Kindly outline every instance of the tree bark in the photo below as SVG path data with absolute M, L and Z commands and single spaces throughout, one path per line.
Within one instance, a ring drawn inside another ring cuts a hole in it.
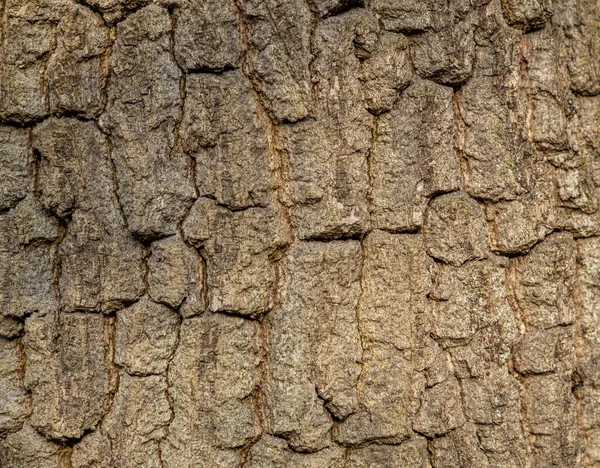
M 600 1 L 585 0 L 1 0 L 0 13 L 0 468 L 278 468 L 499 468 L 600 467 Z

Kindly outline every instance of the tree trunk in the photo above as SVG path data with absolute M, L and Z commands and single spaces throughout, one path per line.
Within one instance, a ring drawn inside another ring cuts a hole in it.
M 593 0 L 1 0 L 0 41 L 0 468 L 279 468 L 419 468 L 600 467 L 600 1 Z

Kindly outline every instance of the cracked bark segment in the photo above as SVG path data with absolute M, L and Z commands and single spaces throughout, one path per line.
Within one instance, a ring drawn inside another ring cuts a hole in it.
M 242 56 L 243 48 L 240 38 L 240 25 L 235 5 L 232 0 L 211 0 L 200 2 L 193 0 L 166 0 L 161 2 L 173 9 L 173 16 L 175 24 L 174 33 L 174 57 L 185 72 L 210 71 L 220 71 L 238 67 Z
M 530 140 L 541 150 L 563 150 L 567 149 L 567 136 L 566 132 L 567 120 L 564 109 L 556 99 L 550 96 L 541 94 L 532 99 L 531 108 Z
M 478 439 L 474 425 L 468 423 L 442 437 L 435 437 L 431 443 L 431 461 L 433 466 L 437 468 L 487 468 L 491 466 L 486 455 L 478 446 Z
M 600 203 L 600 194 L 596 158 L 600 140 L 598 133 L 600 117 L 600 99 L 596 97 L 576 97 L 572 103 L 571 113 L 567 127 L 569 150 L 552 153 L 548 158 L 549 162 L 553 165 L 555 189 L 553 226 L 559 229 L 570 230 L 576 237 L 587 237 L 600 233 L 600 212 L 598 208 Z
M 413 421 L 412 426 L 415 431 L 428 437 L 434 437 L 443 435 L 464 424 L 465 419 L 461 405 L 461 400 L 460 387 L 456 378 L 452 378 L 426 390 L 421 399 L 421 403 Z
M 460 267 L 445 265 L 441 266 L 435 279 L 435 285 L 431 293 L 432 305 L 432 319 L 431 332 L 438 342 L 446 347 L 468 344 L 477 332 L 485 328 L 498 326 L 505 330 L 515 330 L 515 325 L 512 311 L 508 303 L 505 278 L 506 274 L 505 269 L 506 264 L 499 259 L 484 261 L 470 262 Z
M 48 58 L 53 48 L 56 25 L 66 12 L 69 3 L 65 0 L 34 0 L 30 1 L 20 0 L 11 0 L 3 3 L 2 31 L 0 53 L 0 118 L 4 120 L 25 123 L 41 119 L 48 114 L 48 102 L 45 90 L 45 74 Z
M 52 311 L 59 305 L 53 285 L 55 261 L 54 256 L 54 248 L 51 243 L 59 237 L 59 224 L 45 212 L 35 198 L 29 196 L 18 204 L 13 210 L 0 215 L 0 285 L 0 308 L 2 316 L 17 318 L 22 318 L 36 311 L 43 312 Z
M 471 77 L 475 53 L 474 26 L 470 18 L 436 32 L 427 32 L 414 38 L 411 44 L 411 50 L 412 62 L 416 73 L 422 77 L 447 85 L 457 85 L 465 82 Z
M 293 224 L 300 239 L 333 239 L 357 236 L 366 231 L 368 226 L 368 212 L 366 204 L 366 198 L 368 190 L 366 153 L 358 154 L 340 155 L 332 158 L 330 142 L 323 127 L 316 122 L 305 120 L 283 130 L 283 140 L 289 156 L 289 183 L 286 187 L 287 196 L 292 204 L 290 210 Z
M 551 206 L 550 217 L 544 213 L 542 224 L 548 227 L 569 230 L 578 236 L 588 236 L 599 232 L 598 198 L 593 174 L 595 147 L 598 139 L 593 129 L 597 129 L 598 107 L 596 99 L 587 97 L 573 97 L 569 90 L 570 83 L 565 61 L 566 53 L 566 35 L 559 27 L 553 25 L 525 36 L 523 58 L 527 64 L 526 85 L 530 95 L 528 136 L 535 148 L 542 152 L 544 163 L 537 163 L 550 175 L 552 186 L 549 190 L 550 196 L 544 195 L 544 202 L 539 204 L 545 212 Z M 527 198 L 539 197 L 540 187 L 528 187 Z M 527 210 L 532 214 L 541 211 L 533 205 Z M 539 173 L 529 177 L 535 180 L 541 178 Z
M 488 398 L 483 392 L 487 388 L 511 388 L 505 374 L 506 365 L 514 348 L 518 330 L 513 311 L 509 305 L 508 290 L 505 271 L 507 264 L 505 259 L 494 258 L 479 262 L 471 262 L 458 268 L 450 266 L 441 267 L 436 278 L 435 286 L 430 296 L 433 312 L 431 320 L 431 332 L 443 348 L 447 349 L 452 361 L 454 373 L 460 380 L 463 387 L 462 402 L 475 399 L 474 407 L 482 407 L 481 398 Z M 493 428 L 494 435 L 504 432 L 514 434 L 511 439 L 518 440 L 518 424 L 514 422 L 519 417 L 509 411 L 510 404 L 498 399 L 492 411 L 497 417 L 493 422 L 501 427 Z M 491 422 L 482 422 L 470 413 L 465 415 L 483 425 Z M 505 418 L 508 422 L 503 426 Z
M 12 340 L 0 339 L 0 394 L 2 397 L 0 400 L 0 437 L 5 437 L 9 434 L 19 431 L 30 413 L 30 403 L 29 398 L 24 386 L 23 377 L 25 370 L 25 359 L 22 348 L 17 340 Z
M 240 211 L 232 211 L 219 205 L 213 200 L 200 198 L 194 205 L 183 225 L 183 229 L 186 239 L 203 251 L 206 259 L 208 298 L 209 311 L 216 312 L 221 311 L 249 316 L 259 316 L 272 308 L 275 300 L 276 272 L 270 258 L 289 241 L 289 232 L 281 210 L 277 207 L 253 207 Z
M 567 97 L 567 93 L 570 87 L 570 78 L 565 64 L 566 58 L 566 36 L 559 26 L 550 23 L 543 29 L 529 33 L 523 36 L 523 59 L 527 64 L 524 77 L 526 82 L 522 83 L 536 93 L 545 94 L 553 96 L 561 101 Z
M 183 320 L 180 343 L 168 372 L 168 379 L 170 383 L 169 394 L 173 403 L 174 415 L 166 440 L 162 443 L 161 450 L 165 467 L 238 467 L 242 462 L 241 448 L 257 438 L 261 434 L 253 396 L 259 383 L 259 370 L 260 330 L 256 323 L 245 319 L 217 314 L 204 315 Z
M 143 291 L 141 264 L 142 255 L 140 247 L 130 236 L 108 238 L 102 242 L 86 236 L 85 226 L 87 222 L 93 225 L 89 217 L 76 212 L 73 218 L 73 224 L 60 248 L 62 274 L 59 283 L 61 290 L 61 302 L 67 310 L 112 312 L 137 299 Z
M 536 243 L 552 232 L 553 228 L 557 223 L 556 188 L 555 171 L 547 161 L 545 153 L 538 153 L 526 163 L 527 185 L 527 193 L 515 200 L 501 201 L 491 204 L 486 204 L 486 217 L 488 222 L 490 250 L 496 254 L 513 256 L 517 254 L 525 254 Z
M 409 356 L 409 351 L 399 351 L 389 346 L 373 346 L 364 350 L 362 357 L 362 369 L 357 387 L 360 408 L 356 413 L 351 415 L 337 427 L 334 433 L 337 442 L 345 446 L 358 446 L 371 441 L 376 441 L 384 443 L 398 444 L 408 438 L 411 434 L 410 419 L 412 415 L 410 409 L 410 403 L 412 366 Z
M 577 429 L 576 403 L 574 393 L 579 376 L 573 373 L 576 361 L 574 329 L 570 325 L 575 319 L 574 293 L 576 277 L 576 244 L 571 234 L 562 232 L 550 235 L 541 243 L 535 246 L 528 255 L 514 260 L 511 273 L 514 286 L 516 303 L 527 330 L 515 353 L 515 367 L 526 374 L 522 381 L 522 408 L 532 450 L 532 463 L 542 466 L 568 464 L 580 450 Z M 534 344 L 542 346 L 541 353 L 550 352 L 552 363 L 538 351 L 531 349 Z
M 506 366 L 512 349 L 517 339 L 517 328 L 513 317 L 497 318 L 492 325 L 479 330 L 468 344 L 460 346 L 446 347 L 451 357 L 455 375 L 461 379 L 469 378 L 482 379 L 499 367 Z
M 561 2 L 554 2 L 553 7 L 555 11 L 553 22 L 561 26 L 565 32 L 567 51 L 566 56 L 567 66 L 571 80 L 571 88 L 578 93 L 585 95 L 597 95 L 600 91 L 600 66 L 597 59 L 600 49 L 600 37 L 598 33 L 600 29 L 600 25 L 598 21 L 597 4 L 583 0 L 570 0 Z
M 100 222 L 104 224 L 117 223 L 118 230 L 118 212 L 111 191 L 112 186 L 109 162 L 108 141 L 95 126 L 93 122 L 84 122 L 71 118 L 61 119 L 52 117 L 36 127 L 33 132 L 33 148 L 40 162 L 40 199 L 46 208 L 60 217 L 66 218 L 76 210 L 96 211 Z
M 448 356 L 431 336 L 426 336 L 429 332 L 426 321 L 430 318 L 425 316 L 425 320 L 420 321 L 415 329 L 419 330 L 421 335 L 419 345 L 416 349 L 415 357 L 417 370 L 422 373 L 422 376 L 417 374 L 415 377 L 417 384 L 416 388 L 421 394 L 425 388 L 429 388 L 448 380 L 452 373 L 449 364 Z M 421 331 L 421 327 L 425 329 Z
M 417 2 L 410 0 L 395 0 L 391 2 L 386 0 L 376 0 L 370 5 L 375 13 L 379 15 L 383 23 L 385 29 L 402 32 L 420 32 L 432 26 L 433 21 L 431 9 L 433 1 Z
M 15 207 L 19 201 L 25 198 L 28 192 L 29 184 L 29 166 L 31 158 L 31 152 L 29 148 L 29 130 L 2 125 L 0 127 L 0 177 L 3 182 L 0 188 L 0 211 L 8 210 Z
M 104 89 L 106 85 L 107 73 L 104 56 L 110 44 L 109 33 L 100 17 L 87 8 L 79 5 L 74 5 L 60 22 L 57 29 L 57 47 L 48 64 L 47 76 L 48 82 L 50 111 L 54 113 L 75 113 L 85 118 L 92 118 L 100 114 L 104 108 L 106 96 Z
M 0 338 L 11 339 L 17 338 L 22 335 L 23 331 L 23 323 L 20 321 L 13 318 L 7 317 L 0 315 Z
M 486 206 L 486 215 L 489 221 L 489 243 L 491 251 L 501 254 L 511 254 L 526 253 L 545 234 L 544 229 L 540 227 L 531 206 L 527 201 L 514 200 Z
M 74 119 L 60 119 L 52 118 L 37 126 L 33 133 L 33 146 L 40 158 L 39 169 L 40 199 L 47 209 L 69 222 L 66 236 L 60 246 L 61 272 L 59 283 L 61 303 L 66 310 L 112 311 L 138 298 L 143 291 L 142 268 L 142 248 L 126 230 L 113 189 L 108 140 L 92 122 L 84 122 Z
M 175 234 L 178 223 L 195 197 L 195 193 L 188 172 L 188 161 L 180 155 L 171 154 L 174 141 L 174 130 L 181 114 L 180 74 L 176 64 L 170 54 L 171 21 L 167 10 L 153 4 L 131 15 L 117 26 L 117 36 L 110 60 L 110 85 L 106 112 L 101 117 L 100 124 L 111 136 L 113 145 L 112 154 L 116 170 L 118 195 L 131 232 L 143 237 L 152 238 Z
M 511 259 L 511 273 L 515 298 L 522 318 L 528 329 L 547 329 L 561 325 L 568 325 L 573 323 L 575 319 L 575 306 L 573 298 L 576 264 L 575 243 L 570 233 L 561 232 L 552 234 L 539 244 L 532 248 L 528 255 Z
M 452 101 L 452 90 L 428 81 L 418 81 L 405 90 L 390 113 L 382 115 L 378 121 L 377 130 L 370 160 L 370 168 L 373 188 L 370 196 L 372 217 L 372 223 L 375 228 L 393 231 L 414 231 L 421 227 L 425 210 L 429 199 L 437 193 L 451 191 L 458 188 L 460 175 L 458 159 L 453 148 L 454 131 Z
M 97 11 L 101 13 L 104 21 L 110 25 L 113 25 L 124 19 L 127 15 L 149 4 L 153 0 L 81 0 L 83 4 L 88 5 L 93 11 Z
M 558 168 L 556 172 L 556 183 L 558 191 L 559 203 L 559 207 L 570 209 L 574 211 L 589 215 L 594 215 L 598 210 L 598 201 L 597 190 L 594 184 L 588 167 L 582 165 L 582 167 L 571 169 Z M 596 216 L 589 216 L 594 218 Z
M 119 388 L 114 398 L 113 406 L 97 432 L 101 436 L 99 441 L 76 445 L 74 451 L 79 459 L 89 463 L 89 459 L 97 458 L 106 461 L 108 457 L 106 453 L 97 452 L 105 447 L 110 447 L 110 467 L 121 468 L 141 467 L 150 468 L 158 468 L 162 466 L 160 455 L 160 441 L 166 437 L 168 428 L 172 415 L 167 394 L 167 384 L 164 376 L 153 376 L 139 377 L 121 373 L 119 380 Z
M 356 310 L 360 288 L 359 279 L 359 270 L 360 252 L 358 243 L 352 243 L 347 245 L 315 246 L 304 245 L 295 252 L 297 264 L 291 266 L 288 278 L 297 274 L 305 279 L 304 285 L 299 287 L 298 295 L 288 307 L 287 311 L 292 311 L 300 305 L 294 301 L 301 298 L 307 309 L 308 317 L 317 317 L 323 305 L 329 308 L 333 317 L 310 332 L 316 368 L 315 376 L 315 389 L 330 413 L 339 419 L 343 419 L 356 410 L 357 401 L 355 386 L 360 370 L 361 343 L 356 320 Z M 298 288 L 297 280 L 291 279 L 290 289 Z M 306 281 L 314 273 L 318 274 L 319 280 Z M 337 354 L 336 350 L 343 350 L 343 354 Z
M 523 59 L 527 65 L 524 76 L 524 85 L 530 95 L 528 113 L 529 124 L 527 129 L 529 139 L 538 150 L 564 150 L 568 149 L 567 120 L 567 112 L 572 113 L 571 105 L 566 103 L 572 99 L 568 94 L 569 81 L 564 63 L 565 55 L 564 36 L 558 28 L 549 26 L 543 30 L 524 36 Z
M 484 377 L 466 378 L 460 380 L 463 408 L 467 419 L 475 425 L 467 424 L 465 434 L 461 437 L 471 437 L 476 434 L 478 438 L 473 447 L 457 447 L 458 454 L 468 459 L 470 451 L 479 459 L 479 453 L 484 452 L 491 466 L 517 466 L 530 457 L 526 440 L 523 433 L 519 404 L 520 392 L 519 382 L 509 374 L 507 368 L 492 365 Z
M 358 310 L 358 315 L 363 348 L 362 369 L 358 383 L 359 410 L 340 423 L 337 429 L 337 440 L 344 445 L 356 445 L 377 440 L 393 443 L 399 443 L 410 435 L 410 421 L 412 416 L 410 407 L 411 381 L 413 367 L 410 362 L 411 349 L 420 347 L 419 328 L 419 316 L 427 311 L 427 296 L 431 287 L 431 274 L 432 260 L 425 254 L 421 237 L 417 235 L 395 235 L 380 231 L 373 231 L 364 242 L 364 261 L 362 279 L 362 293 Z
M 283 439 L 270 436 L 265 434 L 252 447 L 250 451 L 250 461 L 248 465 L 249 468 L 347 468 L 344 459 L 344 450 L 335 446 L 318 451 L 314 453 L 297 453 L 289 449 L 287 442 Z
M 476 57 L 474 64 L 473 76 L 480 78 L 498 80 L 509 89 L 514 91 L 520 82 L 522 70 L 519 65 L 521 63 L 522 43 L 524 32 L 508 25 L 504 19 L 500 1 L 495 0 L 486 3 L 478 2 L 477 16 L 478 22 L 475 32 L 476 50 Z
M 543 27 L 546 22 L 550 17 L 552 13 L 552 4 L 551 0 L 501 0 L 504 16 L 509 24 L 514 27 L 526 30 L 530 30 Z
M 268 357 L 266 399 L 269 410 L 268 432 L 285 438 L 295 451 L 310 452 L 330 446 L 329 433 L 332 423 L 326 408 L 338 419 L 344 419 L 358 408 L 355 385 L 359 374 L 361 349 L 356 320 L 356 309 L 359 293 L 360 243 L 355 241 L 336 241 L 330 243 L 304 242 L 294 243 L 282 264 L 282 297 L 280 306 L 272 311 L 267 318 Z
M 423 228 L 425 245 L 429 255 L 453 266 L 459 266 L 470 260 L 482 259 L 487 257 L 487 228 L 484 217 L 484 208 L 462 191 L 436 197 L 430 204 L 424 222 Z
M 463 121 L 460 125 L 461 135 L 457 145 L 464 155 L 466 164 L 465 189 L 470 195 L 487 200 L 495 201 L 502 200 L 512 200 L 525 193 L 522 170 L 523 146 L 518 127 L 521 117 L 519 113 L 510 113 L 507 105 L 511 98 L 507 89 L 503 88 L 498 77 L 486 76 L 476 76 L 464 85 L 458 93 L 458 105 Z
M 376 43 L 378 26 L 375 18 L 363 10 L 355 9 L 341 15 L 326 19 L 317 25 L 313 47 L 314 59 L 311 64 L 314 86 L 314 97 L 317 104 L 314 112 L 315 118 L 282 128 L 281 145 L 287 156 L 285 171 L 287 198 L 291 206 L 292 223 L 297 228 L 300 239 L 331 239 L 356 236 L 366 232 L 368 225 L 368 213 L 366 203 L 368 188 L 367 155 L 372 141 L 373 118 L 364 107 L 361 85 L 357 75 L 360 66 L 359 57 L 372 53 Z
M 494 432 L 490 435 L 486 434 L 486 426 L 482 426 L 481 430 L 477 432 L 477 436 L 483 438 L 489 437 L 493 440 L 492 445 L 485 453 L 489 465 L 480 465 L 476 464 L 472 466 L 506 467 L 517 466 L 523 466 L 523 464 L 527 462 L 529 455 L 527 454 L 522 454 L 517 452 L 511 453 L 494 451 L 494 444 L 502 448 L 506 444 L 505 437 L 502 430 L 494 428 Z
M 258 90 L 265 99 L 267 108 L 276 122 L 295 122 L 306 117 L 311 107 L 309 62 L 311 58 L 310 37 L 313 21 L 307 3 L 287 0 L 276 0 L 268 2 L 257 0 L 242 2 L 240 6 L 248 22 L 249 42 L 251 46 L 247 52 L 246 63 L 253 81 Z
M 0 441 L 0 458 L 3 467 L 10 468 L 32 467 L 39 468 L 67 468 L 70 466 L 66 450 L 55 444 L 48 441 L 31 427 L 26 425 L 18 432 L 8 435 L 5 440 Z
M 452 18 L 451 12 L 460 13 L 464 13 L 466 2 L 462 0 L 452 1 L 451 9 L 443 2 L 432 0 L 417 1 L 413 0 L 374 0 L 369 6 L 378 16 L 381 20 L 385 29 L 392 31 L 410 33 L 415 33 L 433 29 L 439 29 L 446 25 L 448 25 Z
M 598 124 L 600 120 L 600 96 L 579 96 L 574 100 L 575 114 L 571 116 L 570 126 L 568 126 L 569 138 L 569 144 L 575 154 L 563 153 L 559 156 L 571 156 L 564 161 L 566 167 L 576 167 L 581 164 L 583 160 L 593 168 L 597 167 L 594 156 L 600 149 L 600 128 Z
M 169 362 L 175 351 L 178 336 L 179 318 L 178 314 L 171 309 L 145 298 L 129 307 L 117 312 L 115 354 L 115 364 L 124 367 L 129 374 L 134 375 L 160 374 L 166 371 Z
M 421 236 L 406 234 L 397 235 L 377 230 L 370 233 L 363 242 L 365 257 L 361 281 L 363 292 L 358 310 L 362 340 L 365 347 L 391 346 L 399 350 L 409 349 L 417 345 L 415 341 L 417 320 L 415 316 L 429 311 L 427 296 L 431 292 L 433 262 L 425 253 Z M 410 282 L 405 279 L 410 277 Z
M 577 399 L 578 411 L 583 417 L 578 427 L 578 434 L 585 446 L 584 466 L 592 466 L 600 462 L 600 415 L 597 410 L 597 403 L 600 396 L 600 320 L 597 313 L 600 305 L 600 242 L 597 238 L 577 240 L 578 252 L 577 256 L 578 266 L 577 298 L 578 302 L 576 329 L 576 379 L 579 375 L 579 382 L 575 381 L 575 395 Z
M 558 336 L 555 330 L 534 330 L 527 333 L 520 339 L 515 348 L 514 353 L 514 359 L 515 369 L 522 374 L 545 374 L 554 372 L 556 369 L 556 352 Z
M 362 61 L 358 74 L 363 87 L 363 93 L 366 107 L 371 113 L 378 114 L 389 111 L 397 100 L 398 92 L 405 88 L 409 85 L 412 75 L 409 64 L 408 39 L 403 35 L 382 31 L 372 54 Z
M 532 451 L 532 461 L 534 465 L 545 466 L 558 466 L 570 463 L 576 453 L 578 442 L 576 436 L 576 402 L 570 387 L 570 375 L 551 374 L 547 375 L 531 376 L 524 379 L 523 386 L 522 406 L 527 423 Z
M 45 65 L 41 59 L 50 52 L 52 33 L 50 25 L 39 24 L 31 24 L 26 20 L 10 16 L 10 3 L 5 9 L 6 13 L 3 23 L 2 69 L 0 75 L 0 94 L 1 98 L 0 115 L 4 120 L 11 120 L 19 122 L 26 122 L 44 117 L 47 113 L 47 103 L 43 89 L 43 77 Z M 38 39 L 37 43 L 33 42 L 34 36 Z
M 416 438 L 405 441 L 400 445 L 371 445 L 364 448 L 354 449 L 349 449 L 348 455 L 345 468 L 366 468 L 376 466 L 380 468 L 402 468 L 406 467 L 419 468 L 425 468 L 429 466 L 427 462 L 428 456 L 427 442 L 425 438 Z
M 98 430 L 87 435 L 78 443 L 73 448 L 70 461 L 73 468 L 112 468 L 112 457 L 110 441 L 105 434 Z
M 574 102 L 575 113 L 571 117 L 567 130 L 569 137 L 569 145 L 572 152 L 561 152 L 557 158 L 550 160 L 552 164 L 563 171 L 568 176 L 564 179 L 576 179 L 570 184 L 565 184 L 567 189 L 564 194 L 559 194 L 562 201 L 579 211 L 583 212 L 582 215 L 591 219 L 588 224 L 597 226 L 598 209 L 600 193 L 600 181 L 597 175 L 599 166 L 596 157 L 600 147 L 600 96 L 594 97 L 577 97 Z M 596 228 L 593 232 L 589 227 L 587 231 L 580 230 L 583 236 L 598 232 Z
M 600 109 L 598 97 L 581 97 L 574 100 L 574 106 L 575 113 L 571 115 L 568 127 L 570 151 L 564 151 L 554 154 L 548 158 L 553 167 L 555 188 L 554 209 L 554 217 L 551 224 L 554 228 L 569 230 L 577 237 L 586 237 L 600 234 L 599 186 L 597 172 L 596 154 L 599 140 L 597 130 L 600 116 Z
M 186 79 L 186 101 L 180 139 L 184 150 L 196 159 L 196 181 L 200 196 L 213 198 L 220 204 L 235 210 L 256 206 L 267 207 L 274 187 L 271 174 L 271 151 L 267 125 L 261 118 L 257 102 L 249 83 L 241 72 L 236 70 L 219 75 L 207 74 L 192 75 Z
M 179 310 L 183 317 L 198 315 L 205 310 L 204 297 L 204 279 L 205 267 L 202 259 L 196 250 L 186 244 L 176 235 L 154 242 L 151 247 L 151 252 L 148 262 L 148 274 L 149 294 L 155 302 L 162 303 Z
M 109 348 L 105 327 L 105 318 L 100 315 L 53 313 L 42 315 L 37 314 L 27 318 L 25 326 L 24 348 L 27 359 L 27 367 L 25 375 L 25 385 L 32 392 L 33 410 L 30 424 L 51 439 L 66 441 L 79 438 L 95 427 L 109 408 L 111 387 L 111 367 L 108 360 Z

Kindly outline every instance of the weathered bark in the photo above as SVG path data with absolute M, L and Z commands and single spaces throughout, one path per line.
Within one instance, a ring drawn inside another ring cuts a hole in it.
M 1 0 L 0 13 L 0 468 L 277 468 L 501 468 L 600 468 L 600 0 Z

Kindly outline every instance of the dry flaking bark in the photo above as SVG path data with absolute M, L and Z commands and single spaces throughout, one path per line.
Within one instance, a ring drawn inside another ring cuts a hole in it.
M 3 0 L 0 7 L 0 468 L 481 468 L 600 468 L 600 36 L 600 2 L 589 0 Z

